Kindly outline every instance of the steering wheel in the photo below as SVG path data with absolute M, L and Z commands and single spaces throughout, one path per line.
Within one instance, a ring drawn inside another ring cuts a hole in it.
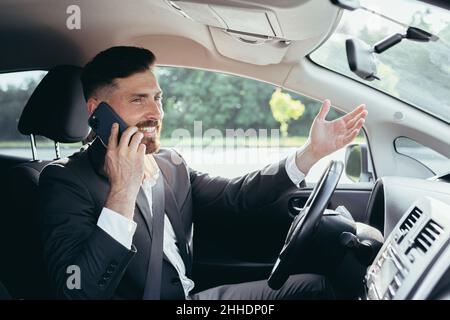
M 341 161 L 331 161 L 323 173 L 319 181 L 316 185 L 302 210 L 294 219 L 289 230 L 283 247 L 280 252 L 277 260 L 273 268 L 270 276 L 268 280 L 269 287 L 275 290 L 280 289 L 290 275 L 290 266 L 292 261 L 302 255 L 308 246 L 321 220 L 322 215 L 326 208 L 335 190 L 343 170 L 344 166 Z

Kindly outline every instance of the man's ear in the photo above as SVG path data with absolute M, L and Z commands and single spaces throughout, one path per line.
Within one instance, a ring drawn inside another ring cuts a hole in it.
M 87 104 L 87 109 L 90 115 L 93 113 L 99 104 L 100 102 L 97 98 L 93 97 L 92 97 L 88 99 Z

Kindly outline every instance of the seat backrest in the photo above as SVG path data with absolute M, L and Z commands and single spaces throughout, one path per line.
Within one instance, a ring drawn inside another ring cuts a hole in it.
M 16 263 L 17 259 L 15 256 L 20 252 L 26 252 L 22 249 L 17 249 L 25 247 L 19 243 L 16 247 L 17 224 L 20 219 L 19 215 L 12 214 L 18 205 L 31 203 L 23 201 L 16 203 L 13 199 L 15 192 L 12 191 L 17 188 L 16 179 L 12 178 L 16 175 L 13 174 L 14 168 L 21 165 L 30 163 L 31 159 L 6 155 L 0 155 L 0 188 L 0 202 L 2 206 L 2 210 L 0 210 L 0 262 L 0 280 L 9 288 L 20 283 L 17 278 L 21 276 L 24 272 L 17 272 L 18 268 L 23 268 L 24 263 Z M 35 169 L 40 170 L 46 164 L 37 162 L 35 163 L 41 167 Z M 23 227 L 25 228 L 30 224 L 24 224 Z
M 42 252 L 41 231 L 41 220 L 37 210 L 38 204 L 38 184 L 40 172 L 50 161 L 40 161 L 34 160 L 15 165 L 10 168 L 6 181 L 8 186 L 6 212 L 2 213 L 0 220 L 1 228 L 5 231 L 1 236 L 0 247 L 2 258 L 2 264 L 0 278 L 8 289 L 13 298 L 28 299 L 44 299 L 51 298 L 50 285 Z M 88 115 L 83 95 L 80 78 L 82 69 L 74 66 L 58 66 L 48 72 L 33 93 L 23 111 L 19 121 L 19 131 L 23 134 L 44 136 L 56 142 L 71 143 L 79 142 L 86 138 L 89 133 L 89 128 L 87 123 Z
M 0 283 L 0 300 L 10 300 L 11 298 L 10 294 L 9 293 L 6 288 L 5 288 L 1 282 Z
M 2 262 L 0 279 L 9 290 L 11 295 L 16 298 L 27 299 L 43 299 L 50 296 L 46 274 L 46 270 L 42 255 L 39 226 L 39 219 L 36 212 L 38 184 L 39 175 L 42 170 L 50 161 L 29 161 L 10 168 L 7 178 L 9 188 L 7 192 L 7 203 L 8 212 L 4 213 L 0 223 L 2 231 L 1 238 L 1 246 Z

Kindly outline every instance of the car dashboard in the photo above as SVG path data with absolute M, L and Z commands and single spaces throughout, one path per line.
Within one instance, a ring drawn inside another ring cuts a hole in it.
M 375 195 L 371 198 L 384 200 L 384 226 L 385 242 L 367 272 L 365 278 L 365 299 L 376 300 L 435 299 L 449 299 L 450 289 L 450 185 L 443 181 L 393 177 L 381 178 L 382 188 L 377 188 L 378 192 L 385 193 L 382 197 Z M 372 208 L 381 207 L 371 204 Z
M 386 300 L 425 299 L 431 298 L 442 291 L 450 289 L 450 279 L 448 279 L 448 270 L 450 258 L 450 205 L 430 197 L 423 197 L 417 201 L 410 207 L 386 240 L 382 248 L 375 259 L 373 264 L 369 267 L 366 277 L 366 298 L 371 300 L 388 299 Z

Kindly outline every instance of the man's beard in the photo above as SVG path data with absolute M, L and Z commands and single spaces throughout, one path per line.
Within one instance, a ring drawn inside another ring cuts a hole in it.
M 162 126 L 162 122 L 157 120 L 149 120 L 138 123 L 137 125 L 136 125 L 139 129 L 147 127 L 156 127 L 155 137 L 144 137 L 141 142 L 142 144 L 146 145 L 146 154 L 149 154 L 158 152 L 160 147 L 160 134 Z
M 160 140 L 159 135 L 155 137 L 148 137 L 150 138 L 144 137 L 141 142 L 142 143 L 146 145 L 146 154 L 149 154 L 158 152 L 160 147 Z

